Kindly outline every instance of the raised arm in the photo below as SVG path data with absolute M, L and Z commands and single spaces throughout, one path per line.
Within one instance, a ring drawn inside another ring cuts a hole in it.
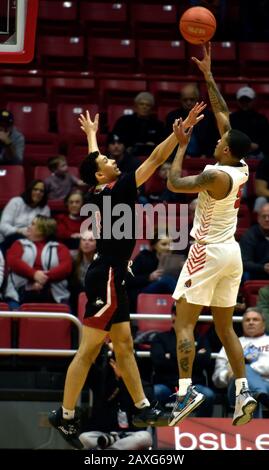
M 229 111 L 227 105 L 216 84 L 212 74 L 211 67 L 211 44 L 210 42 L 205 46 L 203 46 L 203 51 L 204 55 L 201 61 L 196 58 L 197 57 L 192 57 L 192 59 L 196 64 L 203 74 L 206 82 L 211 106 L 216 118 L 219 131 L 222 136 L 226 132 L 231 128 L 229 118 Z
M 99 118 L 99 114 L 96 114 L 93 121 L 92 120 L 89 112 L 87 109 L 86 114 L 87 115 L 80 114 L 80 116 L 78 119 L 81 126 L 80 126 L 83 131 L 86 134 L 88 143 L 88 153 L 94 152 L 97 151 L 99 152 L 96 135 L 98 130 Z
M 217 199 L 221 199 L 226 196 L 230 188 L 230 182 L 229 175 L 219 170 L 211 170 L 203 171 L 201 174 L 193 176 L 181 177 L 183 160 L 191 135 L 192 127 L 185 131 L 181 118 L 173 124 L 173 129 L 179 143 L 179 147 L 173 162 L 169 173 L 167 185 L 168 189 L 174 192 L 185 193 L 196 193 L 207 190 L 211 196 Z
M 178 143 L 177 135 L 173 132 L 170 136 L 159 144 L 155 148 L 149 157 L 140 165 L 136 171 L 136 181 L 137 187 L 141 186 L 145 181 L 147 181 L 157 168 L 168 159 L 174 149 Z M 196 124 L 202 120 L 204 116 L 201 112 L 203 111 L 206 106 L 203 102 L 199 103 L 196 103 L 194 107 L 190 111 L 187 117 L 183 123 L 182 121 L 182 126 L 185 130 Z

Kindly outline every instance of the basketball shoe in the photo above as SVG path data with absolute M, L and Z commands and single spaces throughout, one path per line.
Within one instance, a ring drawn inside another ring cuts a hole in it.
M 80 428 L 80 420 L 78 416 L 75 416 L 75 418 L 70 420 L 64 419 L 62 415 L 62 408 L 57 409 L 59 410 L 54 410 L 50 412 L 48 418 L 50 423 L 53 427 L 59 431 L 62 436 L 70 445 L 76 449 L 83 449 L 83 443 L 79 440 Z
M 163 426 L 167 426 L 168 424 L 168 418 L 167 413 L 165 413 L 162 409 L 158 408 L 157 409 L 157 404 L 156 402 L 155 406 L 148 406 L 141 409 L 137 410 L 137 412 L 134 416 L 133 415 L 132 422 L 135 427 L 139 427 L 156 426 L 154 427 Z
M 204 401 L 205 397 L 202 393 L 200 393 L 195 390 L 194 386 L 190 385 L 187 390 L 186 395 L 182 396 L 176 395 L 176 400 L 168 422 L 169 426 L 173 426 L 175 425 L 186 417 L 197 407 Z
M 257 401 L 255 400 L 247 389 L 241 389 L 240 393 L 236 396 L 235 407 L 232 424 L 237 426 L 240 425 L 247 424 L 252 418 L 257 405 Z

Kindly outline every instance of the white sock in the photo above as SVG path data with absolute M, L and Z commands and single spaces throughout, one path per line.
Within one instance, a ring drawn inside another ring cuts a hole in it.
M 184 379 L 179 379 L 179 389 L 177 393 L 179 396 L 183 396 L 186 395 L 188 387 L 191 385 L 192 385 L 192 379 L 190 378 Z
M 150 405 L 149 400 L 146 398 L 145 398 L 140 401 L 136 403 L 135 402 L 135 407 L 139 409 L 146 408 L 144 407 L 149 407 Z
M 235 381 L 236 392 L 236 396 L 240 394 L 240 393 L 243 388 L 245 389 L 249 389 L 248 384 L 248 382 L 246 378 L 237 378 Z
M 73 410 L 65 409 L 62 405 L 62 408 L 63 418 L 69 420 L 74 419 L 75 415 L 75 410 Z

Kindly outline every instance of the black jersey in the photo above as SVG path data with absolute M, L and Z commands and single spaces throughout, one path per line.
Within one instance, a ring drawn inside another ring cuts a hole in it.
M 99 226 L 100 232 L 99 238 L 97 238 L 97 250 L 100 255 L 121 260 L 129 260 L 135 245 L 135 204 L 137 201 L 137 189 L 136 184 L 135 173 L 134 171 L 120 176 L 119 179 L 111 183 L 97 186 L 88 196 L 87 202 L 94 204 L 99 208 L 99 214 L 95 214 L 95 218 Z

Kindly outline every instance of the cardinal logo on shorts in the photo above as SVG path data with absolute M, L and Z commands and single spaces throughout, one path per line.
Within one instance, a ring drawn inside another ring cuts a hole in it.
M 98 297 L 96 300 L 95 304 L 97 305 L 95 306 L 100 306 L 104 305 L 104 301 L 100 298 Z
M 191 287 L 192 283 L 191 279 L 190 279 L 186 281 L 184 285 L 184 286 L 188 288 Z

